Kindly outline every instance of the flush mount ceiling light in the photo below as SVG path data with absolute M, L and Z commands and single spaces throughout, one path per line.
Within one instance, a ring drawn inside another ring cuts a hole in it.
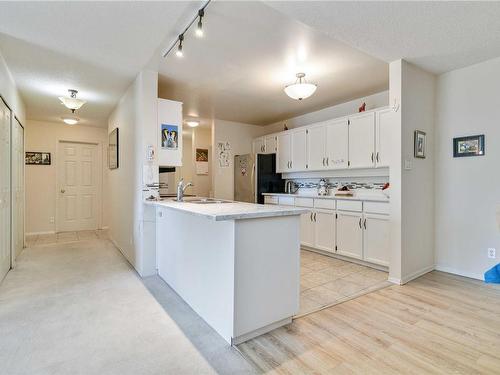
M 59 99 L 62 103 L 64 105 L 72 111 L 72 113 L 81 108 L 86 102 L 86 101 L 79 99 L 78 100 L 76 96 L 78 92 L 78 91 L 73 89 L 69 89 L 68 91 L 69 93 L 69 97 L 59 97 Z
M 199 126 L 200 122 L 196 120 L 187 120 L 186 123 L 189 127 L 194 127 L 192 128 Z
M 284 88 L 284 92 L 291 98 L 297 100 L 301 100 L 309 97 L 317 90 L 317 85 L 310 83 L 305 82 L 305 73 L 297 73 L 296 76 L 297 78 L 295 83 L 288 85 Z
M 63 117 L 61 118 L 64 122 L 65 123 L 69 125 L 73 125 L 77 124 L 80 120 L 79 118 L 73 117 Z

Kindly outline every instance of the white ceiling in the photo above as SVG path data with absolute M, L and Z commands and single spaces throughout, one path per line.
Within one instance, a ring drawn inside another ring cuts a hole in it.
M 174 55 L 175 50 L 165 59 L 160 62 L 160 96 L 184 102 L 184 116 L 214 118 L 263 125 L 381 91 L 388 88 L 388 67 L 386 63 L 348 46 L 282 14 L 260 2 L 213 2 L 207 7 L 204 25 L 205 37 L 196 39 L 193 32 L 185 36 L 184 57 L 180 59 Z M 294 101 L 283 93 L 283 86 L 293 82 L 297 72 L 306 72 L 306 79 L 318 84 L 317 92 L 311 97 L 302 101 Z
M 324 2 L 290 1 L 266 1 L 266 3 L 284 14 L 332 37 L 387 62 L 403 58 L 433 73 L 441 73 L 477 63 L 492 58 L 500 56 L 500 2 L 477 1 L 472 2 L 418 1 L 410 2 L 400 1 L 377 2 L 339 1 Z
M 89 101 L 77 114 L 82 120 L 82 124 L 106 127 L 108 116 L 133 79 L 149 60 L 158 46 L 166 40 L 171 40 L 192 16 L 202 2 L 67 2 L 0 2 L 0 50 L 12 73 L 27 107 L 27 118 L 37 120 L 60 121 L 60 117 L 70 112 L 58 101 L 57 96 L 66 95 L 68 87 L 78 89 L 80 98 Z

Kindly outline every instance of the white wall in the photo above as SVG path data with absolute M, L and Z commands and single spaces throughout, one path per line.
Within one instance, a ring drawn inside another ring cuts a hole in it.
M 214 197 L 221 199 L 226 199 L 230 200 L 234 199 L 234 155 L 252 153 L 252 140 L 261 135 L 268 133 L 266 127 L 252 125 L 215 119 L 213 123 L 212 133 L 213 139 L 213 151 L 214 157 L 212 158 L 213 172 L 213 185 Z M 229 142 L 231 147 L 230 165 L 226 168 L 220 168 L 217 156 L 217 142 Z
M 309 125 L 314 123 L 358 113 L 358 110 L 362 103 L 366 102 L 366 110 L 368 110 L 383 107 L 389 105 L 389 91 L 385 91 L 378 93 L 326 108 L 289 119 L 272 124 L 266 126 L 266 134 L 282 131 L 285 122 L 289 129 Z
M 151 264 L 144 259 L 151 255 L 145 253 L 143 246 L 143 214 L 142 179 L 143 165 L 149 163 L 154 164 L 154 162 L 146 162 L 146 144 L 157 145 L 157 84 L 158 76 L 157 72 L 143 71 L 138 76 L 123 96 L 108 120 L 108 132 L 112 131 L 115 127 L 119 127 L 119 168 L 108 172 L 109 196 L 109 211 L 110 215 L 109 224 L 111 238 L 124 255 L 141 275 L 149 274 L 150 270 L 144 270 L 144 264 Z M 148 249 L 150 253 L 155 249 Z
M 192 159 L 193 163 L 196 163 L 196 148 L 208 149 L 209 157 L 209 161 L 208 165 L 209 169 L 208 175 L 197 175 L 195 165 L 193 166 L 194 170 L 193 175 L 193 181 L 195 185 L 195 189 L 196 195 L 201 196 L 208 197 L 213 194 L 212 189 L 212 173 L 213 165 L 212 161 L 213 157 L 211 141 L 211 129 L 200 128 L 196 128 L 193 133 L 193 137 L 192 142 L 193 146 L 192 155 Z
M 106 156 L 107 144 L 107 129 L 95 127 L 74 125 L 70 126 L 63 123 L 32 121 L 28 120 L 25 125 L 25 148 L 27 152 L 50 152 L 52 160 L 51 166 L 27 165 L 25 169 L 26 183 L 25 187 L 26 205 L 26 233 L 53 233 L 56 229 L 55 222 L 51 223 L 51 219 L 56 217 L 56 201 L 57 195 L 56 191 L 57 149 L 58 142 L 62 140 L 67 141 L 96 143 L 101 150 L 102 160 L 102 175 L 101 214 L 97 224 L 102 228 L 107 226 L 108 220 L 103 202 L 107 202 L 107 160 Z
M 434 268 L 434 129 L 435 85 L 436 80 L 435 76 L 420 69 L 405 61 L 401 60 L 390 64 L 390 77 L 391 103 L 400 103 L 400 107 L 395 117 L 393 137 L 394 152 L 390 168 L 391 198 L 391 252 L 390 279 L 396 282 L 404 283 Z M 418 159 L 413 157 L 414 132 L 417 128 L 427 133 L 426 159 Z M 409 169 L 405 168 L 405 160 L 411 164 Z
M 23 126 L 25 126 L 26 118 L 26 114 L 25 106 L 12 76 L 8 67 L 3 57 L 0 52 L 0 94 L 4 99 L 7 103 L 10 108 L 18 118 Z
M 496 221 L 496 211 L 500 204 L 500 175 L 499 171 L 500 153 L 500 114 L 499 109 L 500 87 L 500 57 L 482 63 L 446 73 L 438 77 L 437 85 L 437 126 L 435 184 L 436 208 L 436 268 L 458 274 L 483 280 L 483 273 L 490 267 L 499 262 L 500 242 L 500 225 Z M 485 134 L 485 156 L 461 158 L 453 158 L 452 141 L 454 137 L 473 135 Z M 486 252 L 489 247 L 497 248 L 497 259 L 489 259 Z

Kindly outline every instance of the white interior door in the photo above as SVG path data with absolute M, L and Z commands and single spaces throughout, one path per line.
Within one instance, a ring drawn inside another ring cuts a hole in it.
M 24 248 L 24 129 L 16 118 L 13 122 L 12 133 L 12 209 L 13 215 L 12 226 L 12 240 L 14 256 L 15 260 Z
M 98 149 L 96 144 L 60 142 L 58 149 L 58 169 L 57 230 L 62 231 L 90 230 L 97 229 L 98 223 L 100 195 L 99 180 L 101 166 L 98 160 Z
M 11 114 L 10 110 L 0 98 L 0 282 L 11 268 L 11 217 L 10 213 L 11 203 L 11 170 L 10 166 L 11 160 L 10 140 L 11 118 Z

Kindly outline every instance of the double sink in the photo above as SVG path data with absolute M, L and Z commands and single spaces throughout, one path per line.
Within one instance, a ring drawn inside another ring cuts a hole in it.
M 229 201 L 222 200 L 211 198 L 207 198 L 191 197 L 187 197 L 182 200 L 183 201 L 179 201 L 175 198 L 171 200 L 177 202 L 181 202 L 197 204 L 213 204 L 228 203 L 232 203 Z

